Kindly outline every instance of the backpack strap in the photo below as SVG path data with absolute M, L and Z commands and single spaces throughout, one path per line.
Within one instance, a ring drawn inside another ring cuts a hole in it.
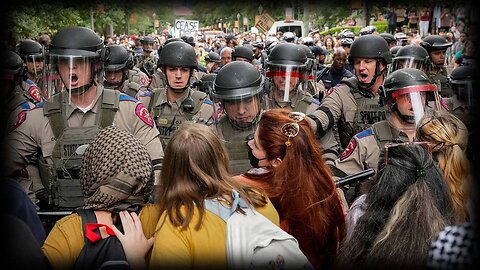
M 239 194 L 236 190 L 232 189 L 232 196 L 233 202 L 231 207 L 230 208 L 220 203 L 218 200 L 214 199 L 205 199 L 204 202 L 205 209 L 206 209 L 213 213 L 227 222 L 230 217 L 234 214 L 236 213 L 238 207 L 243 208 L 249 208 L 249 206 L 244 199 L 240 198 Z
M 89 209 L 77 209 L 76 212 L 80 215 L 82 222 L 82 230 L 84 233 L 84 237 L 85 243 L 88 243 L 89 239 L 86 236 L 86 225 L 89 223 L 97 223 L 96 215 L 95 214 L 93 210 Z
M 118 110 L 119 104 L 120 92 L 116 90 L 106 88 L 103 90 L 102 99 L 102 103 L 100 121 L 100 127 L 104 128 L 105 127 L 112 125 L 112 124 L 114 120 L 115 114 Z

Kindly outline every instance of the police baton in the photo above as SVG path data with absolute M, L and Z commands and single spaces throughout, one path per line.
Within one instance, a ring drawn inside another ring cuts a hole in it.
M 370 169 L 365 170 L 339 179 L 335 181 L 337 188 L 342 187 L 349 184 L 356 182 L 362 181 L 374 175 L 375 173 L 374 169 L 370 168 Z

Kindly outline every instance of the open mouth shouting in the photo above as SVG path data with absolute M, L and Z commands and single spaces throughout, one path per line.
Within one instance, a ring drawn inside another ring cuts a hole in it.
M 74 73 L 73 72 L 70 76 L 70 86 L 73 88 L 77 86 L 78 86 L 79 80 L 78 76 Z
M 363 83 L 369 83 L 369 81 L 367 81 L 369 76 L 368 73 L 362 72 L 361 72 L 358 77 L 358 80 Z

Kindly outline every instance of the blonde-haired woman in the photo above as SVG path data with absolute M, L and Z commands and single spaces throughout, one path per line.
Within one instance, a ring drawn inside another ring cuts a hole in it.
M 468 131 L 463 122 L 453 115 L 447 112 L 440 112 L 433 115 L 426 115 L 420 122 L 417 128 L 416 134 L 418 141 L 425 141 L 431 143 L 433 156 L 441 170 L 448 185 L 453 202 L 456 219 L 456 223 L 462 223 L 469 219 L 469 215 L 467 205 L 469 198 L 468 190 L 471 185 L 470 165 L 466 155 L 466 151 L 468 138 Z

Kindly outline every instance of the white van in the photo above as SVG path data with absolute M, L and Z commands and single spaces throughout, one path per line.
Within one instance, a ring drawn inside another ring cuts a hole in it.
M 303 21 L 293 20 L 289 21 L 277 21 L 273 23 L 273 24 L 269 31 L 268 29 L 267 36 L 275 36 L 278 31 L 280 31 L 283 33 L 288 32 L 292 32 L 296 34 L 296 36 L 300 38 L 308 36 L 308 33 L 305 28 Z

